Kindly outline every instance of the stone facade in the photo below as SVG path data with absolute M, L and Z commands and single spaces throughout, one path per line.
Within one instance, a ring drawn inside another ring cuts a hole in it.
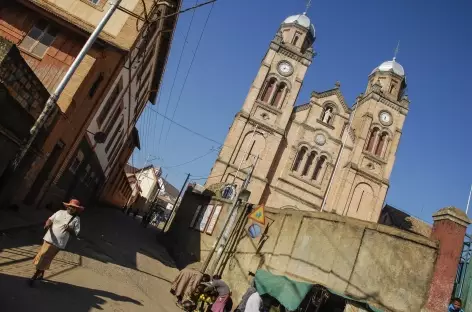
M 12 177 L 11 164 L 23 143 L 30 135 L 30 129 L 41 112 L 49 96 L 48 91 L 22 57 L 19 50 L 8 40 L 0 37 L 0 101 L 2 105 L 2 113 L 0 117 L 0 147 L 2 151 L 0 159 L 0 182 L 1 188 L 4 192 L 0 195 L 2 204 L 5 199 L 5 195 L 17 190 L 21 182 L 21 177 L 25 174 L 34 158 L 42 156 L 41 148 L 45 141 L 47 135 L 57 120 L 58 107 L 56 106 L 46 122 L 44 128 L 40 130 L 36 139 L 33 143 L 31 151 L 26 156 L 23 162 Z
M 65 181 L 73 181 L 78 179 L 61 179 L 80 154 L 84 142 L 88 144 L 87 150 L 95 150 L 96 144 L 91 138 L 85 139 L 87 129 L 100 107 L 104 102 L 129 58 L 140 61 L 135 57 L 138 38 L 154 16 L 146 14 L 156 11 L 162 13 L 152 0 L 124 1 L 121 6 L 129 12 L 117 11 L 78 67 L 57 102 L 61 112 L 60 117 L 53 127 L 42 147 L 42 156 L 36 158 L 24 176 L 22 187 L 14 195 L 13 202 L 30 206 L 49 206 L 51 201 L 65 200 L 62 196 L 69 193 L 70 185 L 65 185 Z M 0 5 L 0 36 L 17 45 L 21 52 L 22 56 L 49 92 L 53 91 L 72 63 L 88 37 L 110 6 L 109 2 L 101 1 L 96 5 L 90 1 L 61 0 L 56 1 L 16 0 L 4 2 Z M 115 166 L 124 166 L 134 147 L 128 149 L 128 142 L 136 142 L 129 137 L 141 111 L 137 114 L 133 114 L 133 122 L 129 122 L 128 131 L 116 149 L 113 165 L 109 169 L 110 176 L 117 176 Z M 163 54 L 148 76 L 142 77 L 146 82 L 145 92 L 148 97 L 156 94 L 148 89 L 159 85 L 170 44 L 168 36 L 162 36 L 162 44 L 166 48 L 157 51 Z M 158 26 L 169 27 L 171 33 L 175 26 L 176 16 L 169 25 L 168 19 L 157 20 Z M 92 165 L 93 158 L 87 158 L 94 170 L 91 174 L 103 177 L 103 169 Z M 180 6 L 179 1 L 161 5 L 171 7 L 176 11 Z M 80 168 L 87 169 L 87 163 Z M 159 66 L 160 73 L 154 68 Z M 85 172 L 77 172 L 81 175 Z
M 236 116 L 227 136 L 223 147 L 212 169 L 206 185 L 223 182 L 240 186 L 251 168 L 255 167 L 248 189 L 251 193 L 250 202 L 263 204 L 273 208 L 293 208 L 303 210 L 324 210 L 365 220 L 377 221 L 389 186 L 389 180 L 409 103 L 404 93 L 406 86 L 405 77 L 402 66 L 394 61 L 386 62 L 377 68 L 369 75 L 367 88 L 352 107 L 348 107 L 337 82 L 333 89 L 322 92 L 313 92 L 308 103 L 294 107 L 306 73 L 314 55 L 312 45 L 315 40 L 314 29 L 305 15 L 290 17 L 283 23 L 272 41 L 241 110 Z M 347 132 L 350 118 L 353 124 Z M 338 162 L 337 171 L 333 170 Z

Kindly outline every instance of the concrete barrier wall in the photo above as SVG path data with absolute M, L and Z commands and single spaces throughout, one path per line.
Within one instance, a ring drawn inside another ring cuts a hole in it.
M 192 192 L 192 190 L 187 190 L 180 204 L 170 227 L 166 235 L 166 243 L 169 250 L 180 268 L 190 265 L 195 268 L 200 268 L 201 264 L 206 258 L 216 243 L 217 237 L 221 232 L 224 222 L 227 218 L 231 207 L 231 202 L 226 200 L 213 198 L 210 196 L 206 196 Z M 216 225 L 211 235 L 205 232 L 201 232 L 190 226 L 198 206 L 208 206 L 206 205 L 222 206 Z
M 243 229 L 239 243 L 232 252 L 228 253 L 223 278 L 230 283 L 236 302 L 247 289 L 250 279 L 248 272 L 254 272 L 261 267 L 275 274 L 285 275 L 293 279 L 325 285 L 335 291 L 356 298 L 368 301 L 389 311 L 407 312 L 420 311 L 426 300 L 434 268 L 438 247 L 437 242 L 387 226 L 357 220 L 332 214 L 315 212 L 303 212 L 291 210 L 266 210 L 268 228 L 265 236 L 251 239 Z

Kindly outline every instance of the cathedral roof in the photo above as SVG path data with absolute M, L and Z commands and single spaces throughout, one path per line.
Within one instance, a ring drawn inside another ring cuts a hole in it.
M 396 63 L 395 57 L 393 60 L 384 62 L 379 66 L 374 69 L 371 73 L 371 74 L 377 71 L 386 72 L 393 72 L 398 75 L 403 77 L 405 76 L 405 72 L 403 66 L 397 62 Z
M 304 13 L 304 14 L 293 15 L 288 17 L 284 20 L 283 24 L 297 24 L 309 30 L 313 37 L 315 37 L 315 29 L 308 16 Z
M 426 222 L 407 213 L 401 210 L 390 205 L 386 204 L 382 210 L 381 215 L 379 219 L 379 223 L 391 226 L 413 233 L 427 237 L 430 237 L 432 229 L 432 226 Z M 385 217 L 386 214 L 389 217 Z
M 346 113 L 350 114 L 351 110 L 346 103 L 346 102 L 339 88 L 335 87 L 337 88 L 335 88 L 320 92 L 312 91 L 311 96 L 319 99 L 333 95 L 335 95 L 338 97 L 339 101 L 343 108 Z

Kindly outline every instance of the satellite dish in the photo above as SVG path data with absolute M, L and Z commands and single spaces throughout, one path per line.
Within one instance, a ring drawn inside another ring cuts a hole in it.
M 101 131 L 94 133 L 94 139 L 96 143 L 101 144 L 105 142 L 107 138 L 107 134 L 103 132 L 99 132 Z

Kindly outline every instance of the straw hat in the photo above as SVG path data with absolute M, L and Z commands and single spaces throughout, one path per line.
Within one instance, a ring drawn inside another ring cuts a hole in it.
M 81 206 L 80 201 L 76 199 L 71 199 L 69 203 L 67 203 L 63 202 L 63 205 L 67 207 L 73 207 L 82 212 L 85 208 L 86 207 Z

